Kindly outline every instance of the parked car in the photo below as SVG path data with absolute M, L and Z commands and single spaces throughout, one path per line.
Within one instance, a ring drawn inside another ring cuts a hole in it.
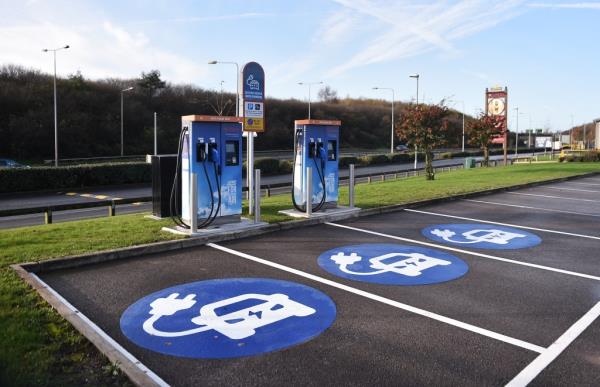
M 9 159 L 0 159 L 0 168 L 30 168 L 30 166 L 21 164 L 13 160 Z
M 406 153 L 410 151 L 409 147 L 405 145 L 401 144 L 400 144 L 395 147 L 395 150 L 401 153 Z

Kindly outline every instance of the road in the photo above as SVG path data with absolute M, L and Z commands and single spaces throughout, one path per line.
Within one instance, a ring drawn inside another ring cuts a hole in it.
M 150 185 L 129 185 L 131 186 L 93 188 L 40 193 L 10 194 L 0 195 L 0 210 L 7 209 L 25 208 L 98 201 L 119 198 L 130 198 L 148 196 L 152 195 Z M 53 212 L 53 222 L 60 222 L 106 216 L 108 209 L 103 207 Z M 44 214 L 41 213 L 0 218 L 0 229 L 37 225 L 44 223 Z M 386 172 L 409 171 L 413 169 L 413 163 L 382 165 L 367 167 L 356 167 L 355 174 L 373 174 Z M 151 211 L 151 203 L 137 203 L 130 205 L 117 206 L 118 214 Z M 291 174 L 273 176 L 266 176 L 262 178 L 262 185 L 274 184 L 291 183 Z M 434 167 L 440 167 L 463 163 L 465 158 L 434 160 Z M 340 169 L 340 177 L 348 177 L 348 169 Z M 491 156 L 490 160 L 500 160 L 503 156 Z M 425 163 L 419 162 L 416 167 L 423 168 Z M 278 191 L 285 192 L 286 188 Z

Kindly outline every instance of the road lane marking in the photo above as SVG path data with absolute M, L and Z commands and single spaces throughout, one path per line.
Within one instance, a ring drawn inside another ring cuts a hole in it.
M 488 204 L 502 206 L 514 207 L 518 208 L 531 209 L 552 212 L 570 214 L 576 215 L 596 217 L 600 217 L 600 214 L 583 213 L 581 212 L 569 211 L 545 208 L 529 206 L 511 204 L 505 203 L 485 201 L 480 200 L 468 199 L 461 199 L 461 200 L 469 202 Z
M 592 186 L 600 186 L 600 183 L 590 183 L 580 182 L 576 182 L 570 181 L 569 184 L 583 185 Z
M 441 315 L 371 293 L 321 277 L 277 263 L 232 249 L 213 243 L 208 243 L 207 246 L 236 256 L 290 273 L 357 295 L 403 310 L 466 330 L 475 333 L 517 346 L 535 352 L 542 353 L 546 348 L 508 336 Z
M 514 227 L 531 230 L 564 235 L 579 237 L 600 240 L 600 237 L 593 236 L 566 232 L 533 227 L 526 226 L 507 223 L 496 222 L 473 218 L 464 217 L 446 214 L 432 212 L 412 209 L 403 209 L 405 211 L 430 215 L 472 221 L 483 223 L 501 225 L 503 226 Z
M 75 196 L 78 194 L 75 192 L 68 192 L 64 195 L 71 196 Z
M 600 277 L 582 273 L 565 270 L 542 265 L 519 261 L 485 254 L 437 244 L 391 235 L 368 230 L 335 223 L 325 222 L 326 225 L 352 230 L 378 236 L 426 246 L 442 249 L 494 260 L 524 266 L 530 267 L 553 272 L 579 277 L 593 280 L 600 281 Z
M 552 344 L 546 349 L 506 385 L 506 387 L 518 387 L 525 386 L 531 382 L 536 377 L 551 363 L 587 328 L 600 316 L 600 302 L 593 307 Z
M 579 192 L 580 192 L 599 193 L 600 191 L 594 190 L 577 189 L 573 188 L 566 188 L 556 187 L 547 186 L 543 187 L 539 187 L 542 188 L 558 190 L 574 191 Z
M 600 200 L 586 199 L 574 198 L 555 196 L 549 195 L 535 194 L 516 192 L 506 192 L 506 193 L 514 195 L 520 195 L 537 197 L 541 197 L 553 199 L 560 199 L 574 201 L 596 202 L 600 202 Z

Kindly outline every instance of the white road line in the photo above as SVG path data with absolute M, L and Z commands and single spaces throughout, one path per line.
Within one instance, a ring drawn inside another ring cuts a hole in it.
M 575 182 L 572 181 L 568 183 L 571 184 L 582 185 L 595 186 L 600 186 L 600 183 L 589 183 L 579 182 Z
M 514 207 L 518 208 L 531 209 L 552 212 L 570 214 L 583 216 L 600 217 L 600 214 L 594 214 L 578 212 L 553 209 L 529 206 L 511 204 L 505 203 L 485 201 L 480 200 L 468 199 L 462 199 L 460 200 L 471 202 L 487 204 L 502 206 Z
M 599 193 L 600 193 L 600 191 L 594 190 L 577 189 L 571 188 L 564 188 L 558 187 L 545 186 L 539 188 L 544 188 L 558 190 L 575 191 L 580 192 Z
M 505 387 L 518 387 L 525 386 L 531 382 L 538 375 L 568 347 L 585 329 L 591 325 L 600 314 L 600 301 L 593 307 L 552 344 L 546 349 L 514 378 Z
M 456 248 L 432 243 L 424 242 L 417 240 L 396 236 L 358 228 L 340 224 L 326 222 L 324 224 L 336 227 L 343 228 L 360 232 L 383 237 L 407 242 L 456 252 L 494 260 L 509 263 L 520 265 L 563 274 L 599 281 L 600 281 L 600 277 L 582 273 L 565 270 L 541 265 L 509 259 L 471 251 Z
M 600 203 L 600 200 L 587 199 L 575 198 L 556 196 L 549 195 L 535 194 L 516 192 L 506 192 L 506 193 L 514 195 L 521 195 L 526 196 L 541 197 L 553 199 L 560 199 L 572 201 L 580 201 L 591 202 Z
M 357 295 L 400 309 L 413 313 L 472 332 L 539 353 L 546 351 L 543 347 L 514 338 L 482 328 L 422 309 L 399 302 L 371 293 L 355 288 L 321 277 L 277 263 L 254 256 L 213 243 L 208 243 L 207 246 L 258 263 L 268 266 L 312 280 Z
M 600 240 L 600 237 L 593 236 L 566 232 L 539 228 L 520 225 L 505 223 L 484 220 L 480 219 L 464 217 L 446 214 L 432 212 L 412 209 L 403 209 L 405 211 L 430 215 L 472 221 L 484 223 L 489 224 L 493 224 L 511 227 L 515 227 L 525 229 L 550 233 L 572 236 L 597 240 Z
M 66 307 L 73 312 L 86 324 L 104 340 L 110 344 L 116 351 L 120 353 L 129 360 L 141 371 L 159 386 L 167 387 L 170 385 L 166 382 L 147 367 L 99 327 L 80 311 L 34 273 L 29 273 L 33 278 L 51 293 Z

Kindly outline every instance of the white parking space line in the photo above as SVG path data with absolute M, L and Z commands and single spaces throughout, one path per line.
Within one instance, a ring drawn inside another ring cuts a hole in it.
M 405 211 L 430 215 L 465 220 L 472 221 L 489 224 L 493 224 L 511 227 L 515 227 L 525 229 L 550 233 L 558 234 L 577 237 L 592 239 L 596 240 L 600 240 L 600 237 L 581 234 L 572 233 L 560 231 L 526 226 L 506 223 L 497 222 L 473 218 L 463 217 L 459 216 L 440 213 L 419 210 L 411 209 L 403 209 Z
M 509 259 L 471 251 L 456 248 L 407 238 L 397 236 L 349 226 L 340 224 L 326 222 L 324 224 L 332 226 L 356 231 L 378 236 L 402 241 L 451 251 L 474 256 L 513 264 L 530 267 L 553 272 L 579 277 L 593 280 L 600 281 L 600 277 L 582 273 L 565 270 L 542 265 Z
M 537 207 L 530 206 L 518 205 L 506 203 L 485 201 L 480 200 L 468 199 L 461 199 L 461 200 L 469 202 L 488 204 L 494 205 L 511 207 L 529 209 L 560 213 L 570 214 L 584 216 L 596 217 L 600 217 L 600 214 L 595 214 L 579 212 L 553 209 Z
M 546 186 L 542 187 L 539 188 L 542 188 L 558 190 L 572 191 L 581 192 L 596 193 L 600 193 L 600 191 L 594 190 L 577 189 L 573 188 L 567 188 L 557 187 Z
M 207 246 L 251 261 L 271 267 L 293 274 L 357 295 L 400 309 L 441 322 L 475 333 L 526 349 L 534 352 L 541 353 L 547 350 L 543 347 L 473 325 L 406 304 L 399 302 L 368 292 L 299 270 L 277 263 L 235 250 L 213 243 L 208 243 Z
M 546 349 L 533 361 L 508 383 L 506 387 L 517 387 L 526 386 L 566 349 L 572 342 L 600 316 L 600 302 L 593 307 L 573 325 L 551 345 Z
M 558 196 L 535 194 L 516 192 L 506 192 L 506 193 L 514 195 L 521 195 L 526 196 L 541 197 L 553 199 L 558 199 L 574 201 L 578 201 L 593 202 L 600 203 L 600 200 L 586 199 L 577 198 L 573 198 Z

